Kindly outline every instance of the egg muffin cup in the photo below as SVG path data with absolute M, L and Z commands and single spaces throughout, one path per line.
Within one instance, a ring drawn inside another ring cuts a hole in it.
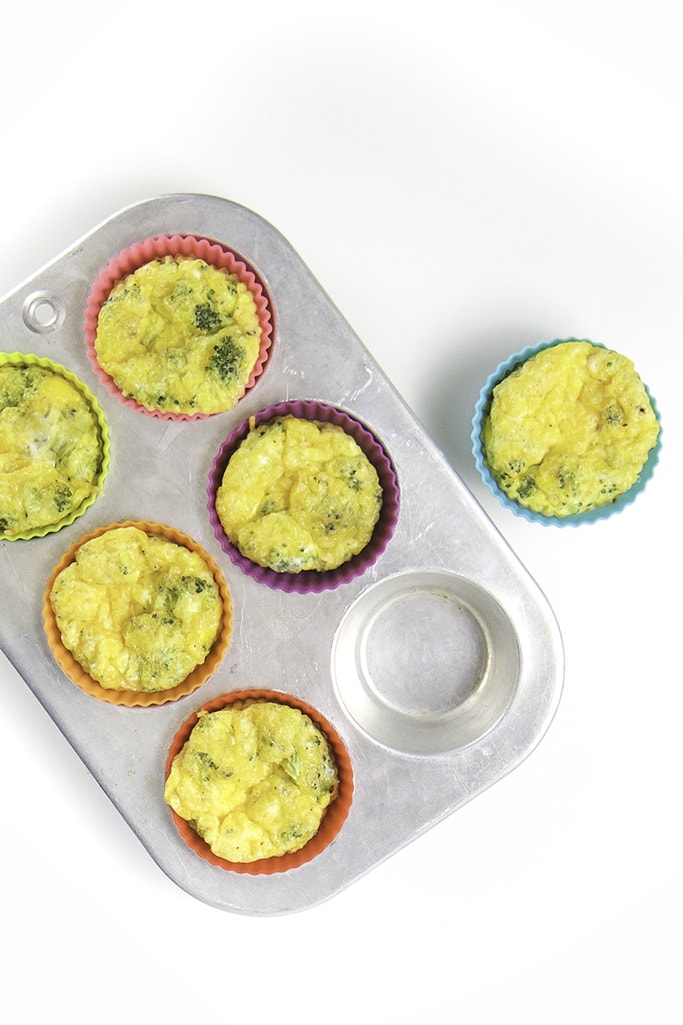
M 44 627 L 49 647 L 57 663 L 68 678 L 83 691 L 100 700 L 114 705 L 130 707 L 144 707 L 157 706 L 175 701 L 192 693 L 206 682 L 215 672 L 223 659 L 231 639 L 233 620 L 232 599 L 226 582 L 220 569 L 208 553 L 192 538 L 171 527 L 152 522 L 129 520 L 101 527 L 82 537 L 65 552 L 52 571 L 45 590 L 42 610 Z M 54 584 L 62 570 L 74 563 L 81 547 L 87 542 L 104 535 L 109 531 L 123 527 L 133 527 L 153 536 L 158 536 L 199 555 L 216 582 L 222 606 L 222 616 L 218 635 L 204 661 L 197 665 L 181 682 L 166 690 L 151 691 L 115 689 L 102 686 L 88 673 L 64 644 L 51 599 Z
M 272 690 L 253 689 L 237 691 L 216 697 L 186 719 L 175 734 L 168 751 L 164 779 L 168 778 L 174 760 L 181 751 L 198 721 L 200 712 L 213 712 L 232 706 L 243 708 L 254 702 L 275 702 L 297 709 L 309 717 L 326 738 L 334 761 L 337 774 L 336 794 L 324 812 L 318 831 L 303 847 L 296 851 L 253 861 L 233 862 L 217 856 L 190 823 L 169 806 L 169 811 L 180 836 L 189 848 L 202 859 L 215 866 L 234 873 L 252 875 L 269 875 L 291 871 L 317 858 L 336 838 L 348 816 L 353 798 L 354 780 L 351 762 L 347 749 L 336 729 L 319 712 L 304 701 L 291 695 Z
M 656 443 L 650 450 L 636 481 L 627 489 L 610 502 L 568 515 L 550 515 L 532 510 L 509 496 L 496 480 L 487 462 L 482 437 L 483 426 L 490 409 L 494 389 L 514 371 L 540 352 L 562 344 L 589 340 L 572 338 L 544 341 L 526 348 L 502 361 L 490 375 L 480 392 L 472 421 L 471 444 L 476 467 L 483 481 L 493 496 L 508 510 L 529 522 L 560 527 L 577 526 L 604 520 L 622 511 L 635 501 L 653 475 L 660 453 L 662 441 L 661 421 L 656 404 L 646 384 L 641 382 L 648 398 L 659 427 Z M 590 345 L 598 349 L 607 349 L 604 345 L 590 341 Z
M 89 486 L 89 492 L 83 500 L 75 504 L 68 502 L 70 488 L 68 478 L 54 485 L 60 489 L 55 501 L 55 520 L 15 531 L 7 530 L 8 523 L 3 523 L 4 510 L 0 507 L 0 540 L 27 540 L 43 537 L 70 525 L 90 508 L 101 494 L 110 465 L 110 438 L 108 426 L 103 411 L 95 397 L 81 380 L 72 372 L 62 365 L 46 358 L 20 352 L 0 353 L 0 370 L 5 367 L 40 367 L 61 378 L 76 390 L 92 414 L 93 427 L 97 434 L 100 457 L 98 467 Z M 10 437 L 13 432 L 10 425 Z
M 242 572 L 271 588 L 300 594 L 334 589 L 364 573 L 372 566 L 384 551 L 391 538 L 398 518 L 399 502 L 399 485 L 391 459 L 381 443 L 369 429 L 340 408 L 315 401 L 295 400 L 281 402 L 264 408 L 245 420 L 232 431 L 218 451 L 211 468 L 207 490 L 209 517 L 217 539 L 223 550 Z M 382 492 L 382 503 L 379 517 L 368 543 L 363 549 L 335 569 L 323 570 L 280 571 L 260 565 L 246 557 L 228 537 L 216 510 L 216 499 L 228 463 L 252 428 L 286 416 L 338 426 L 352 437 L 377 472 Z
M 203 420 L 233 408 L 254 385 L 263 372 L 269 358 L 272 344 L 273 324 L 270 301 L 263 286 L 254 273 L 238 256 L 217 242 L 191 235 L 174 234 L 147 238 L 123 250 L 103 268 L 93 286 L 87 301 L 84 324 L 86 350 L 95 373 L 108 392 L 132 410 L 170 421 Z M 133 395 L 125 394 L 114 379 L 100 364 L 96 346 L 100 312 L 115 287 L 127 277 L 146 265 L 172 257 L 202 260 L 209 265 L 236 277 L 250 292 L 254 300 L 260 332 L 260 346 L 254 364 L 242 389 L 225 409 L 209 412 L 174 411 L 143 404 Z

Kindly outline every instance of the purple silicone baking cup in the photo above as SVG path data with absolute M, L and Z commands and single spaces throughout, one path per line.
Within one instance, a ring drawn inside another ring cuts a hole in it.
M 211 468 L 207 490 L 209 518 L 222 549 L 242 572 L 273 589 L 302 594 L 333 589 L 365 573 L 384 551 L 394 531 L 398 516 L 399 504 L 399 486 L 392 462 L 383 446 L 366 426 L 338 407 L 309 400 L 286 401 L 263 408 L 245 420 L 229 434 L 219 450 Z M 287 414 L 298 418 L 338 425 L 355 440 L 377 471 L 383 494 L 381 513 L 369 543 L 362 551 L 334 570 L 326 571 L 305 570 L 297 573 L 278 572 L 261 566 L 246 558 L 226 535 L 215 509 L 215 498 L 230 458 L 247 435 L 252 424 L 256 426 Z

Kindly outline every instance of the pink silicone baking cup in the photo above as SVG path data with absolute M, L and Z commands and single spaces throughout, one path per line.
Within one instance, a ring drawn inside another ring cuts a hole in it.
M 262 409 L 236 427 L 225 440 L 212 464 L 207 491 L 209 516 L 215 535 L 223 550 L 237 567 L 257 581 L 275 589 L 302 594 L 332 589 L 357 577 L 367 571 L 384 551 L 394 531 L 398 516 L 399 504 L 399 487 L 397 477 L 389 455 L 374 434 L 362 423 L 338 407 L 310 400 L 283 401 Z M 276 571 L 259 565 L 245 557 L 226 535 L 215 508 L 216 496 L 229 460 L 249 432 L 252 422 L 255 426 L 286 415 L 313 421 L 336 424 L 352 436 L 377 471 L 383 494 L 380 516 L 368 545 L 360 552 L 334 570 L 326 571 L 305 570 L 297 573 Z
M 196 832 L 190 824 L 169 807 L 175 825 L 181 837 L 192 851 L 204 860 L 225 870 L 243 874 L 258 875 L 279 873 L 295 869 L 317 857 L 337 836 L 348 816 L 353 799 L 354 783 L 352 767 L 348 751 L 337 731 L 319 712 L 301 699 L 276 691 L 255 689 L 238 691 L 219 696 L 203 706 L 200 711 L 213 712 L 237 703 L 244 705 L 258 701 L 277 702 L 298 709 L 308 716 L 324 734 L 329 744 L 337 772 L 337 793 L 325 812 L 318 832 L 300 850 L 288 854 L 241 863 L 231 862 L 215 855 L 209 846 Z M 173 761 L 185 744 L 198 720 L 198 712 L 194 712 L 179 728 L 169 748 L 165 769 L 165 780 L 169 775 Z
M 261 343 L 257 359 L 244 388 L 236 403 L 252 388 L 263 372 L 271 352 L 273 336 L 273 321 L 270 302 L 264 287 L 255 274 L 240 257 L 216 242 L 191 235 L 172 234 L 147 238 L 121 251 L 100 273 L 90 292 L 85 310 L 84 331 L 87 354 L 96 375 L 107 391 L 129 408 L 147 415 L 173 421 L 202 420 L 221 413 L 175 413 L 146 407 L 137 402 L 134 398 L 124 395 L 110 375 L 99 365 L 95 345 L 99 312 L 114 287 L 127 276 L 153 260 L 169 256 L 180 256 L 200 259 L 235 276 L 248 287 L 254 298 L 261 331 Z
M 232 600 L 227 584 L 218 566 L 208 553 L 192 538 L 170 527 L 157 523 L 129 520 L 101 527 L 82 537 L 65 552 L 51 573 L 43 598 L 43 621 L 48 643 L 56 662 L 71 681 L 82 690 L 94 697 L 109 704 L 137 707 L 157 706 L 180 699 L 192 693 L 213 675 L 223 659 L 231 639 L 233 620 Z M 59 573 L 75 560 L 78 550 L 84 543 L 113 529 L 130 526 L 139 528 L 149 534 L 159 535 L 200 555 L 214 576 L 223 603 L 223 613 L 219 635 L 203 663 L 199 664 L 182 682 L 167 690 L 151 692 L 104 688 L 88 674 L 63 643 L 50 598 L 53 586 Z

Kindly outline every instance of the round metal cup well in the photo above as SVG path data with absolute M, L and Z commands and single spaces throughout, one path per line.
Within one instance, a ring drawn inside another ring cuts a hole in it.
M 346 612 L 336 632 L 332 652 L 332 672 L 338 699 L 359 728 L 378 742 L 401 753 L 431 755 L 457 750 L 479 741 L 500 720 L 514 695 L 519 673 L 519 648 L 512 624 L 494 597 L 475 583 L 456 574 L 439 571 L 406 572 L 385 579 L 361 593 Z

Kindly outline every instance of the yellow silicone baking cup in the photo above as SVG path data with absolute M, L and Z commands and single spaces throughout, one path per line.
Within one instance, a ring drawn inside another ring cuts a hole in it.
M 101 457 L 99 470 L 93 484 L 91 494 L 78 506 L 72 509 L 64 516 L 48 524 L 10 534 L 0 530 L 0 540 L 17 541 L 42 537 L 58 531 L 71 524 L 91 507 L 102 492 L 105 479 L 108 473 L 110 461 L 110 439 L 108 427 L 103 411 L 96 398 L 79 378 L 71 371 L 62 365 L 43 357 L 15 351 L 11 353 L 0 352 L 0 366 L 40 366 L 64 378 L 78 390 L 93 412 L 99 434 Z
M 43 622 L 49 646 L 59 666 L 73 683 L 92 696 L 108 703 L 130 707 L 146 707 L 166 704 L 191 694 L 213 675 L 223 659 L 232 637 L 233 613 L 231 596 L 226 582 L 218 566 L 208 553 L 192 538 L 171 527 L 152 522 L 127 520 L 102 527 L 84 536 L 66 551 L 53 570 L 46 587 L 43 602 Z M 88 674 L 64 645 L 51 602 L 51 592 L 58 574 L 75 560 L 77 552 L 84 543 L 111 530 L 123 527 L 135 527 L 149 534 L 161 536 L 200 555 L 210 570 L 217 584 L 223 605 L 223 612 L 220 631 L 204 662 L 198 665 L 182 682 L 167 690 L 154 692 L 105 689 Z

